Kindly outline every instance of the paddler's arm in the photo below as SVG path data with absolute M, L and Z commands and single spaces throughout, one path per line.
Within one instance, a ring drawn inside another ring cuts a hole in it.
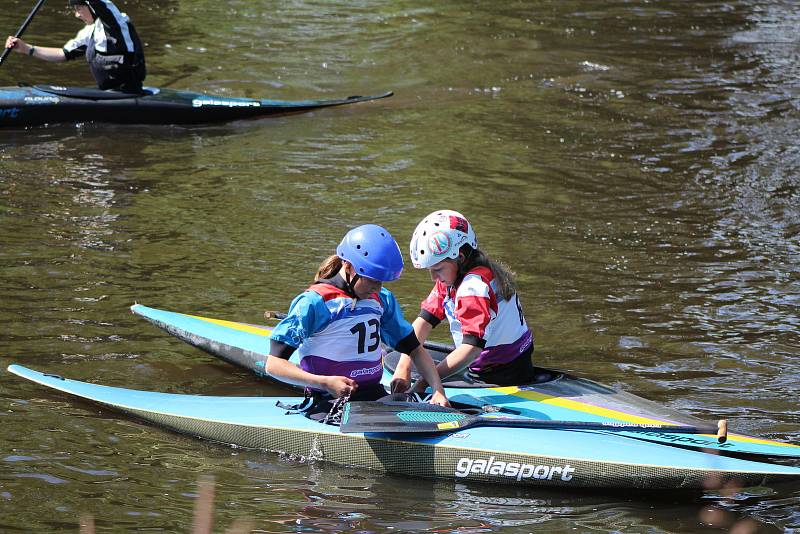
M 437 369 L 440 376 L 445 378 L 461 372 L 469 366 L 480 354 L 482 350 L 480 347 L 466 343 L 462 343 L 443 360 L 438 364 Z
M 461 334 L 461 343 L 441 361 L 437 367 L 440 377 L 445 379 L 464 370 L 479 357 L 486 344 L 484 336 L 491 318 L 488 299 L 484 298 L 465 297 L 458 300 L 456 304 L 455 315 L 459 318 Z M 430 311 L 423 308 L 419 316 L 431 321 L 441 320 Z
M 417 348 L 412 351 L 409 356 L 413 361 L 423 378 L 421 378 L 429 383 L 433 392 L 430 402 L 441 406 L 451 406 L 445 394 L 439 375 L 432 359 L 428 351 L 420 344 Z
M 36 58 L 52 62 L 61 62 L 66 61 L 66 57 L 62 48 L 42 47 L 32 45 L 19 38 L 8 36 L 6 43 L 6 48 L 11 48 L 15 52 L 27 55 L 31 55 Z
M 468 343 L 462 343 L 437 365 L 438 376 L 445 379 L 464 370 L 480 355 L 482 348 Z M 392 379 L 392 391 L 406 391 L 410 385 L 411 359 L 403 353 L 399 361 Z M 417 317 L 412 324 L 421 344 L 424 344 L 434 325 L 422 317 Z M 429 382 L 423 374 L 423 378 L 416 383 L 414 391 L 423 393 Z M 475 336 L 468 336 L 470 340 Z
M 399 392 L 407 392 L 411 385 L 411 377 L 412 361 L 408 354 L 402 354 L 399 360 L 391 382 L 391 389 L 392 393 Z M 424 344 L 433 327 L 429 322 L 420 317 L 418 317 L 411 323 L 420 345 Z
M 480 354 L 482 349 L 479 347 L 465 343 L 462 343 L 443 360 L 437 366 L 438 375 L 444 379 L 459 373 L 468 367 Z M 424 391 L 427 386 L 427 382 L 423 377 L 415 384 L 414 391 L 419 392 Z
M 325 304 L 320 295 L 314 292 L 304 292 L 296 297 L 291 304 L 287 314 L 272 331 L 269 341 L 269 355 L 264 364 L 265 372 L 281 381 L 300 386 L 308 386 L 318 389 L 324 389 L 333 396 L 338 398 L 350 393 L 357 388 L 357 383 L 348 377 L 317 375 L 306 371 L 289 361 L 299 345 L 312 333 L 323 329 L 329 316 Z
M 354 380 L 341 376 L 325 376 L 312 374 L 305 371 L 296 365 L 280 357 L 270 354 L 265 363 L 265 371 L 271 376 L 283 382 L 299 386 L 309 386 L 318 389 L 324 389 L 334 397 L 337 398 L 347 395 L 356 390 L 357 384 Z
M 424 347 L 417 334 L 416 323 L 410 325 L 402 316 L 402 312 L 390 292 L 384 288 L 381 292 L 382 302 L 385 302 L 384 320 L 381 332 L 386 342 L 397 349 L 405 358 L 411 360 L 423 376 L 430 382 L 433 392 L 431 403 L 442 406 L 449 406 L 449 402 L 446 397 L 434 363 L 428 351 Z M 402 391 L 407 391 L 410 375 L 407 375 L 405 384 L 393 382 L 391 386 L 392 392 L 398 391 L 402 385 Z M 421 334 L 428 335 L 424 325 L 418 325 Z M 406 371 L 410 373 L 410 368 Z

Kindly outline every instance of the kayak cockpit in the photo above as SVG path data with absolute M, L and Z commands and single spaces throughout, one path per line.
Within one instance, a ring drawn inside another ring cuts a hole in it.
M 488 388 L 502 386 L 497 384 L 490 384 L 477 380 L 466 373 L 461 374 L 450 377 L 443 381 L 443 385 L 448 388 Z M 563 372 L 555 370 L 539 367 L 535 367 L 532 375 L 523 383 L 514 385 L 522 386 L 526 386 L 549 383 L 565 376 Z M 395 351 L 391 351 L 384 356 L 384 366 L 387 371 L 391 373 L 395 371 L 401 354 Z M 431 356 L 436 364 L 447 356 L 446 352 L 435 350 L 429 350 Z M 415 369 L 412 373 L 412 380 L 415 381 L 420 378 Z
M 158 93 L 160 89 L 154 88 L 144 88 L 141 93 L 132 93 L 110 90 L 103 90 L 95 88 L 77 87 L 69 87 L 53 85 L 34 85 L 34 89 L 47 93 L 63 97 L 70 98 L 93 100 L 118 100 L 136 98 L 147 96 L 151 96 Z

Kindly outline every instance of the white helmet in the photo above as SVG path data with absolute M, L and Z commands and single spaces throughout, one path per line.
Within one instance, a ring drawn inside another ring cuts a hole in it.
M 415 268 L 429 268 L 447 258 L 457 259 L 462 245 L 469 244 L 473 249 L 477 249 L 477 240 L 473 228 L 464 216 L 456 211 L 448 210 L 439 210 L 428 215 L 418 224 L 412 236 L 410 244 L 410 254 L 412 262 Z

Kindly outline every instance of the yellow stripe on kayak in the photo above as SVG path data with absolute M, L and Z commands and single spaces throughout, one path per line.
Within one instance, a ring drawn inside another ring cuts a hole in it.
M 620 411 L 588 404 L 567 398 L 554 396 L 527 390 L 521 390 L 515 386 L 492 388 L 492 391 L 554 406 L 637 424 L 675 424 L 664 421 L 643 417 Z M 729 434 L 727 439 L 742 442 L 794 448 L 800 449 L 799 445 L 735 434 Z
M 518 397 L 544 404 L 550 405 L 618 420 L 638 424 L 667 424 L 666 422 L 655 419 L 647 418 L 624 412 L 592 405 L 577 401 L 568 398 L 555 396 L 527 390 L 521 390 L 515 386 L 492 388 L 492 391 L 496 391 L 502 394 Z
M 228 328 L 253 334 L 264 337 L 271 335 L 271 328 L 264 326 L 253 325 L 237 322 L 203 317 L 186 314 L 181 314 L 188 317 Z

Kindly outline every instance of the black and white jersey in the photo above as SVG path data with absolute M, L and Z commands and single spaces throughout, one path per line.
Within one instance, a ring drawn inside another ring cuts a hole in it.
M 63 46 L 64 55 L 69 59 L 85 56 L 90 49 L 101 55 L 114 55 L 141 54 L 141 44 L 127 15 L 123 13 L 109 0 L 88 0 L 88 4 L 95 16 L 95 23 L 86 26 L 72 39 Z

